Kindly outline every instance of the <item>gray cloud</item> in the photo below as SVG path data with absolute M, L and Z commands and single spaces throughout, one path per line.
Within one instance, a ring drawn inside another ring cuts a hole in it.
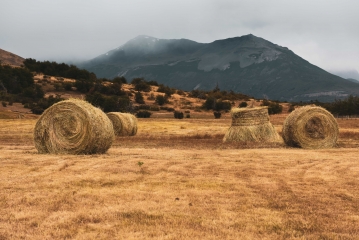
M 177 1 L 155 0 L 150 1 L 144 0 L 105 0 L 101 1 L 93 0 L 82 1 L 64 0 L 59 1 L 37 0 L 30 1 L 24 0 L 0 0 L 0 48 L 7 50 L 24 57 L 31 57 L 40 60 L 52 60 L 87 59 L 92 58 L 119 46 L 139 35 L 143 34 L 165 39 L 185 38 L 200 42 L 211 42 L 215 40 L 244 35 L 251 33 L 292 50 L 301 57 L 322 68 L 339 70 L 354 69 L 359 70 L 359 19 L 357 12 L 359 8 L 359 1 L 353 0 L 304 0 L 300 1 L 284 0 L 255 0 L 187 0 Z

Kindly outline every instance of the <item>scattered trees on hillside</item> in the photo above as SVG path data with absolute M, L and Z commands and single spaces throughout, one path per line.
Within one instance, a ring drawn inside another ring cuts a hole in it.
M 134 85 L 134 89 L 137 91 L 149 92 L 151 90 L 151 86 L 143 79 L 145 78 L 135 78 L 131 81 L 131 85 L 132 84 Z
M 208 97 L 202 106 L 203 108 L 207 110 L 222 111 L 227 111 L 231 109 L 232 105 L 230 102 L 226 101 L 218 100 L 215 98 L 211 96 L 209 97 Z
M 21 93 L 26 89 L 30 89 L 34 88 L 34 82 L 32 73 L 28 70 L 23 68 L 13 68 L 9 66 L 4 66 L 0 65 L 0 91 L 3 91 L 7 93 L 13 94 L 17 94 Z

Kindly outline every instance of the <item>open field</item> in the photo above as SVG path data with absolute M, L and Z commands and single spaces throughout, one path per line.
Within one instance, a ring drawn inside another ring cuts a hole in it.
M 105 155 L 39 155 L 32 142 L 32 132 L 37 119 L 0 119 L 0 239 L 193 239 L 359 239 L 359 119 L 338 120 L 341 131 L 337 149 L 307 150 L 284 147 L 284 144 L 222 143 L 223 136 L 231 122 L 230 118 L 213 119 L 208 117 L 184 119 L 162 118 L 156 115 L 149 119 L 139 119 L 139 131 L 135 137 L 117 137 L 113 145 Z M 279 132 L 286 115 L 271 116 L 271 121 Z

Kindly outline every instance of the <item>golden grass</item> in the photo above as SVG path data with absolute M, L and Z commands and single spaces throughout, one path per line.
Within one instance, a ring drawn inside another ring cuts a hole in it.
M 258 149 L 250 149 L 261 145 L 230 144 L 222 143 L 221 139 L 230 123 L 230 119 L 181 119 L 139 119 L 137 136 L 118 139 L 105 155 L 39 155 L 32 143 L 32 133 L 36 120 L 0 120 L 0 158 L 1 164 L 0 187 L 0 239 L 194 239 L 359 239 L 359 173 L 357 139 L 339 138 L 339 148 L 334 149 L 308 150 L 289 148 L 277 145 Z M 357 121 L 346 122 L 339 120 L 339 125 L 345 129 L 344 137 L 352 129 L 355 134 Z M 279 129 L 285 116 L 271 116 L 271 122 Z

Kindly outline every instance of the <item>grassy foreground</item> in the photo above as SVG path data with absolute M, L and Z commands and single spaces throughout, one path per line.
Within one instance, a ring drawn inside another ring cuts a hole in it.
M 0 239 L 193 239 L 359 239 L 359 143 L 359 120 L 340 120 L 340 137 L 338 149 L 308 150 L 288 148 L 281 144 L 225 144 L 221 141 L 231 119 L 225 118 L 220 120 L 210 119 L 140 119 L 138 136 L 117 139 L 105 155 L 39 155 L 32 144 L 32 133 L 36 120 L 0 120 Z M 285 115 L 278 115 L 271 119 L 279 132 Z

